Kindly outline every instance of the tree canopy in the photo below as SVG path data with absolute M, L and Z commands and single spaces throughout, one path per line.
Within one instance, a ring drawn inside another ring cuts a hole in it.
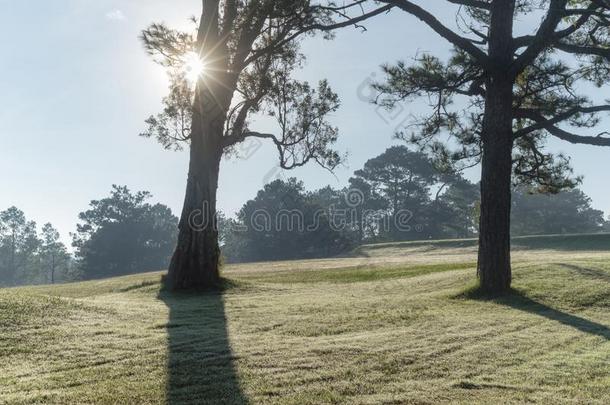
M 73 245 L 76 249 L 76 258 L 84 277 L 88 279 L 108 277 L 147 271 L 166 269 L 176 238 L 177 219 L 165 205 L 146 203 L 152 196 L 146 191 L 131 192 L 127 187 L 114 185 L 109 197 L 91 201 L 89 209 L 79 214 L 80 222 L 77 226 L 77 231 L 73 236 Z
M 148 128 L 142 135 L 155 138 L 167 149 L 178 148 L 186 141 L 191 151 L 185 201 L 179 224 L 178 242 L 169 267 L 167 285 L 176 290 L 217 288 L 220 283 L 218 235 L 215 219 L 220 160 L 229 153 L 239 153 L 239 145 L 251 138 L 268 139 L 276 147 L 280 166 L 285 169 L 300 167 L 312 161 L 331 171 L 341 162 L 341 155 L 333 147 L 339 133 L 328 117 L 339 108 L 339 99 L 325 80 L 312 84 L 294 79 L 293 73 L 306 58 L 299 50 L 299 40 L 307 35 L 355 24 L 367 18 L 388 11 L 391 6 L 381 6 L 369 11 L 361 10 L 359 17 L 349 18 L 346 13 L 359 4 L 338 5 L 334 2 L 314 2 L 307 0 L 260 0 L 246 1 L 224 0 L 203 0 L 201 17 L 193 20 L 197 28 L 191 32 L 180 32 L 158 23 L 150 25 L 141 35 L 145 48 L 156 61 L 167 68 L 171 84 L 169 95 L 163 100 L 164 108 L 160 114 L 147 120 Z M 277 126 L 274 132 L 262 132 L 254 127 L 256 118 L 262 115 L 275 119 Z M 204 227 L 193 224 L 193 218 L 199 218 Z
M 0 285 L 16 285 L 49 283 L 72 280 L 77 277 L 73 270 L 71 258 L 56 229 L 49 223 L 45 224 L 40 233 L 35 222 L 27 219 L 25 213 L 16 207 L 10 207 L 0 213 Z
M 428 152 L 441 164 L 461 168 L 481 164 L 481 188 L 479 253 L 477 270 L 481 289 L 491 294 L 507 292 L 511 284 L 510 221 L 511 189 L 514 184 L 536 185 L 540 191 L 556 192 L 573 187 L 581 180 L 573 175 L 568 156 L 545 151 L 546 139 L 552 137 L 575 144 L 610 146 L 610 135 L 599 127 L 599 113 L 610 111 L 610 102 L 587 97 L 581 89 L 590 86 L 602 87 L 609 83 L 610 33 L 610 3 L 606 0 L 447 0 L 447 7 L 455 6 L 457 17 L 454 26 L 442 22 L 425 7 L 408 0 L 379 0 L 383 4 L 390 5 L 425 23 L 453 47 L 453 56 L 445 61 L 431 54 L 419 55 L 413 64 L 400 63 L 385 66 L 386 80 L 374 86 L 380 92 L 377 103 L 390 109 L 396 108 L 398 103 L 422 96 L 430 100 L 431 114 L 415 121 L 412 126 L 399 132 L 398 136 Z M 541 17 L 539 24 L 517 30 L 517 20 L 526 14 Z
M 514 235 L 558 234 L 593 233 L 602 231 L 605 224 L 603 211 L 594 209 L 591 205 L 592 201 L 585 193 L 578 189 L 566 191 L 554 195 L 531 193 L 526 189 L 520 186 L 513 194 L 512 228 Z
M 338 130 L 326 120 L 339 106 L 339 99 L 324 79 L 315 85 L 293 79 L 292 73 L 301 67 L 306 57 L 299 51 L 299 40 L 321 30 L 325 32 L 353 24 L 389 10 L 389 6 L 380 7 L 350 18 L 342 11 L 353 9 L 354 5 L 339 6 L 329 2 L 259 0 L 247 1 L 203 1 L 202 17 L 194 20 L 193 32 L 180 32 L 160 23 L 151 24 L 141 35 L 145 48 L 156 62 L 167 68 L 170 81 L 169 95 L 163 100 L 164 109 L 161 113 L 148 119 L 148 129 L 141 135 L 155 138 L 167 149 L 179 149 L 193 138 L 192 118 L 194 113 L 215 113 L 222 127 L 220 135 L 222 147 L 227 153 L 238 153 L 236 146 L 251 136 L 270 140 L 277 149 L 281 167 L 288 169 L 301 166 L 312 160 L 327 168 L 335 168 L 342 157 L 330 147 L 337 139 Z M 254 117 L 261 114 L 271 117 L 277 122 L 277 133 L 263 133 L 253 129 Z M 192 58 L 200 60 L 202 72 L 193 79 L 189 71 Z M 209 105 L 203 105 L 203 96 L 199 91 L 210 93 Z M 326 33 L 327 39 L 333 35 Z
M 279 179 L 267 184 L 250 200 L 246 202 L 233 219 L 221 214 L 219 224 L 223 257 L 230 262 L 240 262 L 297 259 L 334 256 L 351 250 L 361 244 L 410 240 L 468 238 L 477 236 L 480 204 L 479 185 L 473 183 L 456 173 L 447 173 L 434 166 L 424 153 L 410 150 L 405 146 L 394 146 L 366 162 L 362 168 L 355 171 L 347 188 L 335 189 L 329 186 L 307 192 L 303 183 L 295 178 Z M 593 208 L 591 199 L 579 189 L 564 190 L 556 194 L 544 193 L 523 185 L 513 189 L 511 226 L 514 236 L 602 232 L 607 226 L 602 212 Z M 403 223 L 395 217 L 405 209 L 409 219 Z
M 552 1 L 506 1 L 515 4 L 514 19 L 526 14 L 540 14 L 544 21 L 533 34 L 514 37 L 505 34 L 505 58 L 510 61 L 509 75 L 515 76 L 512 118 L 515 147 L 513 155 L 514 180 L 516 184 L 538 185 L 541 190 L 555 192 L 573 187 L 580 179 L 572 175 L 568 156 L 544 151 L 546 140 L 552 136 L 568 142 L 610 147 L 610 138 L 604 129 L 590 136 L 586 130 L 594 130 L 600 123 L 600 113 L 610 111 L 609 103 L 583 95 L 582 88 L 589 86 L 601 87 L 608 84 L 610 51 L 609 32 L 610 3 L 603 1 Z M 427 53 L 418 55 L 410 65 L 404 62 L 383 66 L 387 80 L 374 86 L 380 93 L 379 104 L 392 109 L 400 102 L 423 96 L 430 99 L 431 113 L 414 121 L 417 131 L 411 126 L 398 132 L 399 137 L 424 148 L 440 161 L 459 164 L 460 169 L 480 163 L 482 129 L 488 73 L 496 62 L 486 48 L 489 43 L 491 1 L 447 1 L 462 6 L 457 10 L 460 28 L 472 35 L 466 38 L 452 31 L 423 9 L 408 1 L 384 1 L 408 12 L 423 20 L 454 46 L 453 55 L 446 61 Z
M 264 186 L 253 199 L 246 202 L 234 219 L 222 216 L 219 224 L 224 256 L 230 261 L 252 261 L 331 256 L 346 252 L 362 243 L 473 236 L 476 231 L 477 186 L 457 175 L 449 176 L 437 170 L 422 152 L 414 152 L 403 146 L 395 146 L 366 162 L 363 168 L 356 171 L 350 180 L 349 187 L 337 190 L 327 186 L 317 190 L 307 191 L 298 179 L 276 180 Z

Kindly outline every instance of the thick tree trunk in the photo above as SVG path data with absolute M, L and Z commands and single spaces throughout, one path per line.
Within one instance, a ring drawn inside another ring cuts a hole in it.
M 167 280 L 169 287 L 174 290 L 201 290 L 217 288 L 220 280 L 219 271 L 219 262 L 220 254 L 216 216 L 216 202 L 220 162 L 222 155 L 222 148 L 219 142 L 222 132 L 218 133 L 219 129 L 212 126 L 205 126 L 205 130 L 200 131 L 195 124 L 191 144 L 189 172 L 183 210 L 180 219 L 177 246 L 170 264 Z
M 200 75 L 195 90 L 190 141 L 190 157 L 189 172 L 183 210 L 180 219 L 177 245 L 169 267 L 167 281 L 172 290 L 201 290 L 217 288 L 220 282 L 219 267 L 220 252 L 218 238 L 216 208 L 220 163 L 225 147 L 224 133 L 227 116 L 240 73 L 230 70 L 228 56 L 222 42 L 219 30 L 219 1 L 203 1 L 203 11 L 197 37 L 197 47 L 199 56 L 206 61 L 205 73 Z
M 488 84 L 490 95 L 487 100 L 483 128 L 483 149 L 481 183 L 481 205 L 478 272 L 481 289 L 488 293 L 500 293 L 509 289 L 511 282 L 510 235 L 511 190 L 512 168 L 512 150 L 513 146 L 512 131 L 512 80 L 491 79 Z
M 481 183 L 481 202 L 478 271 L 480 286 L 485 293 L 492 294 L 503 293 L 511 288 L 510 225 L 512 164 L 513 132 L 513 94 L 514 78 L 508 73 L 513 60 L 513 41 L 512 37 L 515 0 L 492 1 L 489 37 L 489 53 L 491 65 L 488 69 L 484 118 L 482 132 L 483 149 Z

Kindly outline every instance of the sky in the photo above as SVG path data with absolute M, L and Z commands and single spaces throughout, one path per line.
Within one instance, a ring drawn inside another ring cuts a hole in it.
M 138 34 L 152 22 L 164 22 L 176 28 L 190 28 L 189 17 L 200 13 L 200 0 L 99 0 L 94 2 L 87 0 L 0 0 L 0 46 L 3 50 L 0 77 L 0 211 L 14 205 L 40 225 L 49 221 L 58 228 L 67 243 L 76 226 L 79 212 L 86 210 L 90 201 L 108 196 L 112 184 L 127 185 L 130 189 L 151 191 L 155 202 L 163 202 L 178 215 L 184 195 L 188 160 L 188 153 L 165 151 L 152 140 L 137 136 L 145 129 L 144 119 L 160 111 L 160 103 L 168 88 L 164 70 L 153 63 L 143 50 Z M 277 157 L 273 145 L 263 144 L 244 151 L 244 158 L 226 160 L 222 163 L 218 205 L 225 213 L 233 214 L 267 182 L 280 176 L 299 177 L 309 190 L 325 186 L 343 187 L 354 170 L 398 141 L 393 139 L 394 130 L 413 114 L 426 112 L 426 100 L 411 101 L 392 114 L 377 109 L 367 101 L 370 82 L 381 78 L 379 65 L 409 59 L 423 52 L 431 52 L 442 57 L 448 54 L 449 46 L 421 23 L 399 11 L 366 22 L 367 32 L 352 28 L 341 30 L 332 42 L 317 38 L 307 39 L 302 46 L 309 61 L 297 77 L 313 82 L 326 78 L 342 100 L 342 107 L 331 119 L 340 130 L 338 150 L 349 153 L 346 164 L 332 173 L 314 165 L 284 173 L 277 168 Z M 588 146 L 576 146 L 556 140 L 549 143 L 550 150 L 571 155 L 575 173 L 585 176 L 582 188 L 593 200 L 594 207 L 610 214 L 610 189 L 606 170 L 610 149 Z M 423 2 L 441 20 L 451 24 L 455 22 L 455 9 L 439 2 Z M 252 126 L 258 130 L 274 130 L 267 121 Z M 478 169 L 472 169 L 466 175 L 473 181 L 478 181 Z M 591 97 L 606 98 L 599 90 L 591 90 Z M 520 23 L 524 29 L 532 25 L 525 17 Z

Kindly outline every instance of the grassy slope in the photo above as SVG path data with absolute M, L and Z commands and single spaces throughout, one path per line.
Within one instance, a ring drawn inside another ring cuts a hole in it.
M 474 255 L 473 247 L 442 242 L 362 247 L 358 257 L 231 266 L 224 272 L 231 285 L 224 294 L 170 296 L 159 292 L 159 273 L 67 285 L 0 290 L 0 403 L 206 403 L 277 403 L 300 404 L 339 403 L 504 403 L 530 401 L 544 403 L 610 403 L 610 240 L 604 252 L 597 237 L 585 236 L 571 240 L 529 240 L 536 245 L 515 252 L 515 294 L 491 301 L 466 298 L 463 293 L 474 281 Z M 590 242 L 592 251 L 582 249 Z
M 528 236 L 514 237 L 512 240 L 513 247 L 520 250 L 527 249 L 542 249 L 565 250 L 576 251 L 580 250 L 589 251 L 606 251 L 610 250 L 610 234 L 599 233 L 597 234 L 576 234 L 554 235 Z M 403 248 L 426 247 L 438 249 L 441 248 L 455 248 L 474 247 L 478 244 L 478 239 L 454 239 L 450 240 L 420 241 L 393 242 L 365 245 L 358 249 L 357 252 L 368 252 L 380 249 L 385 250 L 389 248 Z

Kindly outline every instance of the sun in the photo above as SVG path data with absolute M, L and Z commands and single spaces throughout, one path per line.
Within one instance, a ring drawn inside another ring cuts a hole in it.
M 187 53 L 183 57 L 183 67 L 184 73 L 188 81 L 195 84 L 204 73 L 205 69 L 205 63 L 197 53 L 192 51 Z

